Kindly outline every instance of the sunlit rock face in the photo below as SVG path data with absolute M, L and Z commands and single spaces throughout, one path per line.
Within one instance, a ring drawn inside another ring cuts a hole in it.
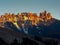
M 29 34 L 28 33 L 32 35 L 38 35 L 39 37 L 40 33 L 41 35 L 43 31 L 43 34 L 49 34 L 48 33 L 49 30 L 53 32 L 55 31 L 55 33 L 57 29 L 59 33 L 59 30 L 58 30 L 60 26 L 60 24 L 59 26 L 60 22 L 55 19 L 51 16 L 51 13 L 44 11 L 45 12 L 41 12 L 39 16 L 35 13 L 29 13 L 31 12 L 27 13 L 27 12 L 19 14 L 15 15 L 17 14 L 7 14 L 7 13 L 1 16 L 0 17 L 0 26 L 5 26 L 5 29 L 7 27 L 12 29 L 13 30 L 17 32 L 20 32 L 20 29 L 22 33 L 23 31 L 25 34 Z M 46 32 L 47 29 L 47 33 Z M 48 27 L 49 27 L 49 28 L 48 29 Z M 51 33 L 51 32 L 50 31 L 50 33 Z
M 0 16 L 0 24 L 3 24 L 3 26 L 5 22 L 16 22 L 17 26 L 19 23 L 19 26 L 23 26 L 21 25 L 25 23 L 23 22 L 26 22 L 28 19 L 30 23 L 31 21 L 31 25 L 36 25 L 40 23 L 41 22 L 49 22 L 47 21 L 52 20 L 52 18 L 51 13 L 44 11 L 45 12 L 41 12 L 39 17 L 37 14 L 37 13 L 26 12 L 20 13 L 22 14 L 18 13 L 17 15 L 15 14 L 5 13 L 4 15 Z
M 49 20 L 53 19 L 52 18 L 51 14 L 48 12 L 48 14 L 45 10 L 44 12 L 40 13 L 40 18 L 42 19 L 46 22 Z
M 20 29 L 20 28 L 16 22 L 13 22 L 13 23 L 16 27 L 19 31 Z

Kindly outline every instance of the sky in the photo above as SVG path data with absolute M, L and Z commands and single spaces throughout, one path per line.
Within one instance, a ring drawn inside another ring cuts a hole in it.
M 31 12 L 39 14 L 41 12 L 45 10 L 48 12 L 50 12 L 53 17 L 60 20 L 60 5 L 59 7 L 60 3 L 60 0 L 0 0 L 0 15 L 3 15 L 5 13 L 15 13 L 15 14 L 23 12 Z

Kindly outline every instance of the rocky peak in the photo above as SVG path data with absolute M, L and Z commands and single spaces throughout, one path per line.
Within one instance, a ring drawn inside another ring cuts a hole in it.
M 52 19 L 51 13 L 50 13 L 46 11 L 40 13 L 40 18 L 43 19 L 46 23 L 47 21 Z

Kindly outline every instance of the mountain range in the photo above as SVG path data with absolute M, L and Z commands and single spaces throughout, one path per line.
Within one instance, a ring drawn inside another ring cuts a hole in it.
M 43 20 L 39 20 L 39 22 L 37 23 L 37 25 L 35 25 L 36 22 L 35 22 L 33 20 L 34 24 L 31 23 L 31 20 L 22 20 L 23 21 L 21 25 L 19 21 L 16 23 L 16 21 L 13 22 L 7 21 L 4 23 L 4 26 L 0 26 L 0 37 L 2 37 L 3 39 L 5 39 L 6 42 L 8 41 L 10 44 L 11 40 L 13 40 L 14 39 L 17 38 L 18 40 L 21 40 L 22 38 L 24 38 L 24 37 L 28 37 L 29 39 L 35 40 L 35 37 L 41 38 L 45 40 L 45 39 L 54 39 L 60 41 L 60 20 L 54 18 L 53 17 L 51 18 L 50 13 L 48 14 L 50 16 L 49 18 L 46 16 L 46 11 L 43 13 L 42 14 L 44 14 L 44 16 L 40 14 L 40 18 L 42 18 Z M 45 17 L 44 16 L 45 16 Z M 36 21 L 36 20 L 35 21 Z M 2 23 L 1 23 L 2 24 Z M 23 25 L 22 25 L 23 24 Z
M 6 22 L 5 24 L 6 26 L 5 27 L 12 29 L 14 31 L 18 32 L 22 32 L 24 34 L 29 35 L 34 37 L 35 36 L 42 37 L 46 37 L 53 38 L 60 39 L 60 35 L 59 37 L 60 33 L 60 21 L 54 18 L 51 18 L 53 19 L 47 22 L 40 22 L 37 26 L 33 25 L 33 26 L 30 25 L 29 27 L 25 28 L 26 27 L 22 28 L 20 26 L 20 31 L 13 23 L 9 22 Z M 27 29 L 27 30 L 26 31 L 26 29 Z

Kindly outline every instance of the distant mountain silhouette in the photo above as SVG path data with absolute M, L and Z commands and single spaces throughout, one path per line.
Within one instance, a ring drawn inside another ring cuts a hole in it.
M 50 24 L 48 27 L 47 25 L 45 26 L 40 27 L 42 26 L 39 27 L 42 28 L 42 32 L 41 32 L 43 36 L 47 37 L 45 36 L 49 37 L 58 38 L 60 38 L 59 34 L 60 36 L 60 21 L 55 19 L 54 18 L 51 22 L 53 23 L 51 25 L 50 22 L 46 24 Z
M 21 43 L 21 45 L 25 45 L 26 44 L 26 45 L 35 45 L 35 44 L 38 45 L 39 43 L 40 45 L 57 45 L 58 41 L 60 41 L 60 20 L 58 20 L 52 17 L 50 13 L 48 13 L 45 11 L 41 13 L 40 13 L 40 16 L 38 16 L 32 13 L 31 14 L 30 13 L 27 13 L 27 14 L 30 14 L 28 17 L 30 16 L 32 19 L 29 18 L 29 21 L 25 14 L 26 14 L 26 13 L 21 13 L 24 14 L 24 15 L 22 15 L 22 18 L 21 18 L 22 20 L 17 20 L 17 18 L 20 19 L 20 18 L 18 18 L 18 16 L 16 17 L 16 15 L 13 21 L 13 17 L 12 16 L 14 15 L 11 16 L 12 17 L 12 19 L 10 20 L 10 16 L 8 16 L 9 17 L 9 19 L 5 20 L 5 18 L 3 18 L 5 21 L 0 20 L 0 36 L 1 38 L 0 38 L 0 42 L 2 44 L 2 43 L 5 43 L 3 45 L 6 44 L 7 45 L 7 41 L 8 43 L 11 43 L 10 45 L 20 45 L 19 43 Z M 18 40 L 20 40 L 20 42 L 18 43 Z M 5 16 L 3 16 L 0 18 L 5 17 Z M 14 40 L 12 43 L 12 40 Z M 25 17 L 23 18 L 23 17 Z M 36 17 L 34 18 L 34 17 Z M 35 19 L 35 18 L 37 18 Z M 9 14 L 8 14 L 9 15 Z M 20 15 L 21 16 L 21 15 Z M 25 16 L 24 15 L 25 15 Z M 7 17 L 7 16 L 6 16 Z M 15 40 L 14 39 L 15 39 Z
M 17 37 L 20 38 L 21 37 L 23 39 L 23 38 L 25 39 L 24 37 L 26 36 L 27 37 L 27 35 L 29 35 L 29 38 L 30 36 L 33 36 L 35 40 L 39 41 L 43 43 L 42 45 L 44 44 L 49 45 L 49 43 L 52 45 L 57 45 L 58 42 L 55 42 L 54 40 L 50 41 L 50 40 L 44 41 L 42 40 L 44 36 L 45 38 L 48 37 L 48 38 L 53 38 L 53 39 L 56 38 L 56 39 L 60 39 L 60 28 L 59 28 L 60 27 L 60 21 L 53 18 L 53 19 L 47 22 L 44 22 L 42 23 L 41 21 L 40 23 L 38 24 L 38 26 L 35 26 L 34 25 L 32 27 L 31 26 L 28 28 L 28 34 L 26 35 L 23 32 L 21 32 L 15 27 L 15 25 L 12 24 L 13 23 L 7 22 L 5 24 L 6 27 L 8 27 L 8 28 L 2 28 L 2 27 L 0 27 L 0 35 L 1 35 L 0 37 L 3 37 L 4 35 L 7 35 L 7 38 L 11 36 L 11 37 L 14 36 L 16 39 Z M 31 43 L 31 40 L 30 39 L 26 39 L 26 40 L 29 40 L 29 42 L 28 43 Z M 26 41 L 23 42 L 22 43 L 21 45 L 25 45 L 23 43 L 25 43 Z M 15 42 L 11 43 L 13 45 Z M 35 42 L 32 43 L 33 45 Z M 33 39 L 32 37 L 31 39 Z M 9 27 L 11 27 L 9 28 Z M 10 28 L 12 28 L 10 29 Z M 40 38 L 40 37 L 42 37 Z M 52 43 L 52 42 L 54 42 Z M 11 25 L 12 25 L 12 26 Z M 23 35 L 22 34 L 23 34 Z M 5 36 L 6 37 L 6 36 Z M 15 40 L 16 41 L 16 40 Z M 49 41 L 49 42 L 48 42 Z M 5 42 L 4 43 L 5 43 Z M 17 43 L 17 42 L 16 42 Z M 27 44 L 27 43 L 26 43 Z M 37 44 L 37 43 L 36 44 Z M 19 45 L 19 44 L 18 45 Z
M 34 35 L 39 37 L 40 36 L 44 37 L 48 37 L 60 39 L 60 21 L 56 19 L 52 18 L 54 19 L 47 21 L 49 22 L 41 22 L 37 25 L 39 26 L 28 27 L 30 28 L 28 30 L 29 34 Z
M 28 28 L 27 32 L 29 33 L 26 35 L 39 36 L 44 37 L 48 37 L 60 39 L 60 35 L 59 37 L 60 33 L 60 20 L 58 20 L 54 18 L 51 18 L 53 19 L 46 21 L 48 22 L 40 22 L 37 26 L 33 25 L 29 27 Z M 15 25 L 11 22 L 7 22 L 6 21 L 5 26 L 8 27 L 17 32 L 21 32 L 24 33 L 24 31 L 21 26 L 21 30 L 18 30 Z

